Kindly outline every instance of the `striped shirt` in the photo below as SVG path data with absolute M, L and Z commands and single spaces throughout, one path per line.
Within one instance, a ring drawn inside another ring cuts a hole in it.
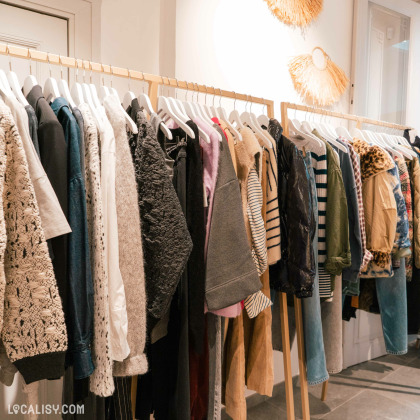
M 262 216 L 263 194 L 260 181 L 255 166 L 250 171 L 248 179 L 247 200 L 247 213 L 251 231 L 252 255 L 259 275 L 263 274 L 267 268 L 267 257 L 266 236 L 266 232 Z
M 277 153 L 277 145 L 274 139 L 269 134 L 267 130 L 265 135 L 269 136 L 270 140 L 273 144 L 273 148 L 269 148 L 266 154 L 267 182 L 267 189 L 266 193 L 267 197 L 267 219 L 266 224 L 268 261 L 269 266 L 274 264 L 281 259 L 280 230 L 280 220 L 278 196 L 278 176 Z
M 331 298 L 331 277 L 324 267 L 327 255 L 326 240 L 326 224 L 327 184 L 327 165 L 326 146 L 315 141 L 309 140 L 302 140 L 291 137 L 290 140 L 293 141 L 299 150 L 306 150 L 311 152 L 313 169 L 314 171 L 317 191 L 318 213 L 318 260 L 319 282 L 320 298 Z
M 341 137 L 339 138 L 348 146 L 349 152 L 353 167 L 355 178 L 356 189 L 358 202 L 359 217 L 359 221 L 361 234 L 361 238 L 363 254 L 363 258 L 361 266 L 361 272 L 365 269 L 373 257 L 372 253 L 367 249 L 366 242 L 366 234 L 365 221 L 363 201 L 362 194 L 362 184 L 360 164 L 360 160 L 358 155 L 349 141 Z

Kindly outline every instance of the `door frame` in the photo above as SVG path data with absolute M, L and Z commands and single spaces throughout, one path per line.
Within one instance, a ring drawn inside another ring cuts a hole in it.
M 366 41 L 369 37 L 369 1 L 404 15 L 410 17 L 410 46 L 408 63 L 407 97 L 406 120 L 405 124 L 416 129 L 420 129 L 420 122 L 418 112 L 420 108 L 420 77 L 418 77 L 418 70 L 420 67 L 420 4 L 410 0 L 400 0 L 397 2 L 394 0 L 355 0 L 354 5 L 353 35 L 352 52 L 351 87 L 351 112 L 358 115 L 366 115 L 366 103 L 365 101 L 367 89 L 366 73 L 368 56 L 368 44 Z
M 0 0 L 0 2 L 11 6 L 20 7 L 28 10 L 62 18 L 67 20 L 68 42 L 68 55 L 71 56 L 96 61 L 100 61 L 101 49 L 100 33 L 101 27 L 101 0 L 15 0 L 11 1 L 5 0 Z

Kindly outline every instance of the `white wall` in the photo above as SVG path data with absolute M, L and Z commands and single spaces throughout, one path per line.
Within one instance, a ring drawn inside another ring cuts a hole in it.
M 276 115 L 280 115 L 279 106 L 281 101 L 299 101 L 293 88 L 288 71 L 287 63 L 293 56 L 304 53 L 310 53 L 316 45 L 322 46 L 335 62 L 350 76 L 352 32 L 353 0 L 325 0 L 323 12 L 308 30 L 302 33 L 300 29 L 292 30 L 273 16 L 263 0 L 215 0 L 206 2 L 194 0 L 176 0 L 176 77 L 181 80 L 195 81 L 218 87 L 276 100 Z M 339 110 L 348 111 L 348 93 L 338 106 Z
M 109 0 L 102 0 L 101 11 L 101 19 L 99 33 L 100 52 L 95 59 L 106 64 L 138 70 L 148 73 L 159 74 L 160 9 L 160 0 L 125 0 L 121 1 Z M 114 77 L 113 86 L 117 88 L 121 97 L 128 89 L 128 80 Z M 136 81 L 131 81 L 131 89 L 135 92 L 141 91 L 142 82 Z M 111 77 L 107 77 L 104 83 L 109 83 Z M 99 81 L 99 76 L 95 76 L 95 81 Z

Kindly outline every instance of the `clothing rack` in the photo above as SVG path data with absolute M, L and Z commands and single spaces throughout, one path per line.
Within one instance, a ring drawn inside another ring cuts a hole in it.
M 158 85 L 164 85 L 180 89 L 186 90 L 238 100 L 254 103 L 267 106 L 267 114 L 269 118 L 274 117 L 274 101 L 249 95 L 224 90 L 217 88 L 190 82 L 180 81 L 174 78 L 146 73 L 140 71 L 128 69 L 81 59 L 74 58 L 16 46 L 0 43 L 0 54 L 51 64 L 97 73 L 99 73 L 131 79 L 149 83 L 149 97 L 154 108 L 157 109 Z
M 296 110 L 308 113 L 323 115 L 355 122 L 357 123 L 357 128 L 361 128 L 363 124 L 367 124 L 390 128 L 397 130 L 402 130 L 409 129 L 409 127 L 384 121 L 376 120 L 351 114 L 341 113 L 319 108 L 285 102 L 281 102 L 281 119 L 285 135 L 289 136 L 289 124 L 288 109 Z M 310 420 L 310 414 L 308 392 L 308 386 L 306 372 L 306 365 L 304 340 L 301 299 L 294 297 L 296 324 L 296 328 L 298 348 L 299 368 L 301 390 L 302 410 L 302 416 L 303 420 Z M 321 400 L 325 401 L 327 397 L 328 380 L 323 383 Z
M 268 118 L 274 118 L 274 101 L 267 99 L 220 89 L 185 81 L 179 81 L 175 79 L 114 66 L 50 53 L 6 44 L 0 42 L 0 55 L 7 55 L 24 59 L 70 68 L 115 76 L 146 82 L 148 83 L 148 94 L 154 109 L 157 109 L 158 95 L 158 89 L 161 84 L 179 89 L 213 95 L 262 105 L 266 107 Z M 281 330 L 283 346 L 283 355 L 285 382 L 286 403 L 287 409 L 287 420 L 295 420 L 291 360 L 288 316 L 287 307 L 287 297 L 285 293 L 280 293 L 280 308 Z M 303 341 L 303 333 L 301 332 L 302 339 Z

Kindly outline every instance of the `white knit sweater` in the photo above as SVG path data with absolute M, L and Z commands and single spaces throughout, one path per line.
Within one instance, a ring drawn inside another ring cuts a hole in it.
M 129 147 L 125 120 L 122 108 L 118 101 L 115 97 L 110 96 L 105 98 L 104 105 L 108 118 L 114 130 L 116 146 L 116 180 L 115 185 L 117 210 L 120 268 L 124 284 L 127 305 L 128 325 L 128 342 L 130 349 L 129 357 L 122 362 L 114 362 L 114 376 L 131 376 L 145 373 L 148 368 L 147 359 L 144 353 L 146 338 L 146 299 L 140 217 L 134 167 Z
M 112 365 L 110 339 L 110 323 L 108 285 L 108 277 L 106 268 L 105 245 L 105 234 L 103 214 L 100 169 L 100 158 L 98 132 L 90 110 L 86 103 L 82 103 L 78 107 L 83 117 L 84 123 L 84 140 L 86 200 L 89 240 L 94 291 L 94 308 L 93 345 L 92 350 L 95 369 L 89 380 L 90 390 L 96 395 L 104 397 L 112 395 L 114 391 L 114 383 L 112 373 Z

